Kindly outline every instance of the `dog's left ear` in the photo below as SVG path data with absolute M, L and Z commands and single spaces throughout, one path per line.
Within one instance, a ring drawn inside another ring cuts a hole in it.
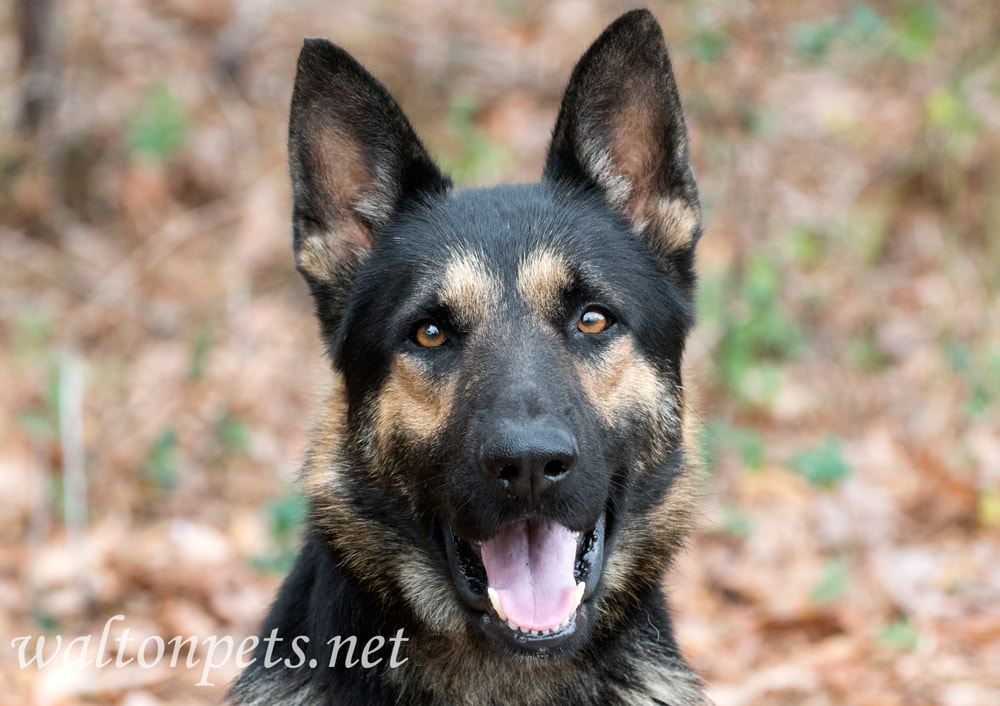
M 624 15 L 606 29 L 579 61 L 573 72 L 560 109 L 543 176 L 547 180 L 599 188 L 610 205 L 622 212 L 634 230 L 642 235 L 662 258 L 690 260 L 691 252 L 701 232 L 701 210 L 694 176 L 689 160 L 687 137 L 679 96 L 661 29 L 649 10 L 635 10 Z

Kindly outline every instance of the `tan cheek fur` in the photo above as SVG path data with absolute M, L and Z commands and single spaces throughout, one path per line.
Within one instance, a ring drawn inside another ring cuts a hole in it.
M 408 438 L 424 442 L 431 440 L 440 435 L 451 408 L 456 385 L 453 379 L 442 383 L 434 380 L 420 362 L 405 354 L 397 354 L 386 382 L 378 398 L 376 429 L 376 438 L 383 444 L 395 433 L 401 433 Z
M 579 361 L 574 364 L 586 395 L 608 426 L 613 426 L 627 411 L 630 415 L 643 410 L 650 415 L 656 414 L 662 398 L 662 385 L 651 365 L 638 355 L 630 339 L 622 337 L 610 345 L 596 364 L 592 361 Z
M 342 375 L 335 373 L 333 386 L 315 434 L 313 446 L 302 479 L 302 488 L 316 512 L 318 528 L 330 531 L 328 535 L 340 551 L 353 574 L 363 578 L 377 592 L 388 592 L 395 586 L 402 587 L 404 598 L 431 629 L 440 632 L 463 632 L 465 624 L 462 610 L 454 599 L 449 578 L 437 571 L 432 560 L 406 538 L 396 536 L 392 529 L 373 519 L 363 516 L 344 496 L 349 480 L 345 475 L 342 448 L 345 442 L 346 392 Z M 396 379 L 397 397 L 389 398 L 386 404 L 405 404 L 421 383 L 419 375 L 404 363 L 399 366 L 405 371 Z M 418 427 L 426 425 L 428 418 L 447 414 L 439 407 L 432 411 L 425 409 Z M 391 416 L 394 420 L 407 417 L 407 407 L 396 407 L 400 414 Z M 394 556 L 398 561 L 386 562 L 385 556 Z M 397 597 L 386 595 L 385 600 Z M 443 399 L 449 394 L 442 392 Z

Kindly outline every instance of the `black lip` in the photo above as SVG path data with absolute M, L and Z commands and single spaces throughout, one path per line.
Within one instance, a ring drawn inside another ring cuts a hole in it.
M 499 647 L 518 654 L 528 654 L 543 658 L 555 658 L 570 653 L 580 646 L 590 624 L 590 606 L 586 603 L 600 585 L 607 534 L 607 512 L 603 512 L 593 528 L 581 534 L 574 572 L 576 582 L 585 581 L 584 600 L 564 628 L 546 635 L 530 635 L 511 628 L 506 622 L 501 620 L 490 603 L 487 594 L 488 582 L 478 549 L 478 544 L 462 539 L 447 526 L 442 527 L 445 549 L 454 585 L 463 602 L 476 613 L 475 620 L 487 637 Z

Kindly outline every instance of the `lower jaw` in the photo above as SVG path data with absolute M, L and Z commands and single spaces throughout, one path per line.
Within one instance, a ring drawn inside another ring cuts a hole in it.
M 545 635 L 531 635 L 511 628 L 495 614 L 489 611 L 479 614 L 477 623 L 491 646 L 505 654 L 518 658 L 549 660 L 556 660 L 568 657 L 577 651 L 582 645 L 589 631 L 590 617 L 590 605 L 582 604 L 570 617 L 566 625 Z
M 586 586 L 582 602 L 568 617 L 563 626 L 544 634 L 530 634 L 512 626 L 505 620 L 501 619 L 491 605 L 484 591 L 480 592 L 473 589 L 466 577 L 456 575 L 453 568 L 453 578 L 463 600 L 475 613 L 473 620 L 476 629 L 482 630 L 489 646 L 516 658 L 551 660 L 566 658 L 582 647 L 590 628 L 592 607 L 588 600 L 597 588 L 603 567 L 603 556 L 607 533 L 607 513 L 603 513 L 594 528 L 584 535 L 577 560 L 581 575 L 575 576 L 578 581 L 584 581 Z M 454 566 L 456 559 L 455 544 L 446 540 L 450 563 Z

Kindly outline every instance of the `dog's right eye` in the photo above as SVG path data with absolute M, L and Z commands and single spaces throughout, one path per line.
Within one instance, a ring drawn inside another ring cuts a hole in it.
M 430 320 L 424 320 L 417 325 L 413 335 L 413 339 L 419 346 L 427 348 L 438 347 L 447 342 L 447 338 L 436 323 Z

